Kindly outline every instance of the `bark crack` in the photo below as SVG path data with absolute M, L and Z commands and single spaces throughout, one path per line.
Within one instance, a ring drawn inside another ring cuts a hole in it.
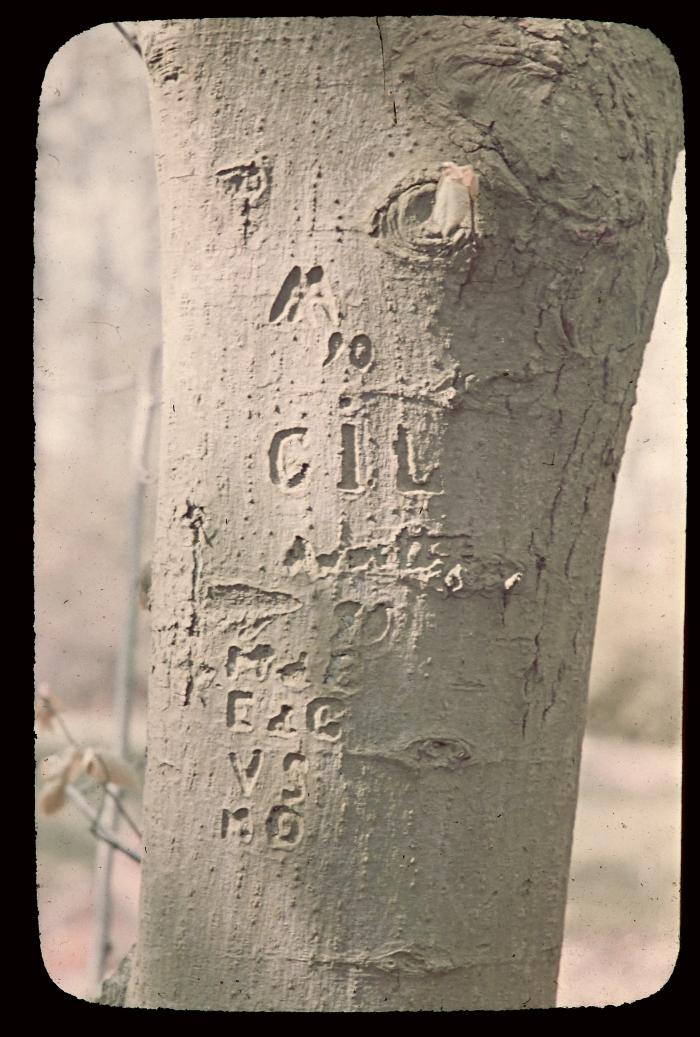
M 375 20 L 379 36 L 382 63 L 383 81 L 384 94 L 387 95 L 387 81 L 385 56 L 383 39 L 379 16 L 375 16 Z M 393 114 L 393 120 L 395 126 L 398 122 L 395 98 L 394 98 L 392 90 L 391 95 Z
M 201 543 L 202 537 L 210 543 L 204 531 L 204 510 L 187 499 L 185 512 L 183 516 L 192 532 L 192 564 L 190 594 L 190 621 L 186 630 L 188 637 L 188 643 L 186 665 L 188 673 L 183 704 L 189 706 L 194 687 L 193 668 L 194 663 L 191 639 L 199 635 L 199 618 L 198 611 L 199 589 L 202 565 L 201 550 Z
M 566 486 L 567 474 L 577 449 L 581 434 L 593 404 L 589 404 L 585 407 L 584 412 L 575 434 L 573 443 L 562 466 L 560 484 L 558 488 L 550 510 L 550 541 L 554 537 L 554 525 L 561 495 Z

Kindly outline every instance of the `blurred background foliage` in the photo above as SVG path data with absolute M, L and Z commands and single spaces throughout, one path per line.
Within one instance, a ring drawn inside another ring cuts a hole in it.
M 127 504 L 131 488 L 130 455 L 134 408 L 149 352 L 160 336 L 158 206 L 145 70 L 139 57 L 109 23 L 67 41 L 47 68 L 39 116 L 35 241 L 36 245 L 36 673 L 59 695 L 76 727 L 88 741 L 108 743 L 111 690 L 127 595 Z M 672 263 L 646 358 L 617 490 L 607 550 L 590 688 L 589 727 L 572 874 L 581 884 L 605 846 L 581 848 L 581 824 L 595 829 L 593 806 L 603 787 L 621 792 L 620 778 L 605 777 L 605 743 L 633 770 L 641 765 L 620 748 L 627 739 L 644 746 L 650 766 L 665 789 L 657 836 L 677 841 L 678 789 L 677 772 L 682 672 L 685 476 L 685 350 L 683 175 L 678 168 L 668 242 Z M 78 964 L 89 924 L 91 843 L 79 818 L 68 816 L 39 824 L 38 848 L 42 939 L 46 966 L 63 988 L 82 993 Z M 137 869 L 128 860 L 119 864 L 115 880 L 124 895 L 115 935 L 115 961 L 132 942 L 136 911 Z M 148 612 L 140 616 L 134 745 L 142 748 L 148 668 Z M 156 428 L 151 450 L 143 560 L 149 559 L 154 523 L 158 438 Z M 657 876 L 666 896 L 665 931 L 674 931 L 676 858 L 672 853 Z M 615 900 L 630 878 L 619 874 L 606 889 Z M 566 932 L 580 920 L 581 902 L 573 896 Z M 589 932 L 596 909 L 580 923 Z M 41 742 L 40 754 L 54 750 Z
M 67 704 L 95 708 L 100 700 L 108 703 L 126 596 L 127 502 L 131 487 L 130 454 L 134 405 L 148 352 L 160 339 L 160 305 L 158 207 L 145 71 L 137 55 L 109 24 L 75 37 L 53 59 L 44 82 L 39 125 L 36 212 L 36 372 L 37 472 L 36 513 L 37 675 L 52 684 Z M 154 517 L 157 435 L 153 443 L 144 555 L 149 556 Z M 145 697 L 148 637 L 143 616 L 137 697 Z

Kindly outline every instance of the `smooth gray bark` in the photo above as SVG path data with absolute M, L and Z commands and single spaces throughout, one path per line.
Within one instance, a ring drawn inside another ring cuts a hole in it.
M 161 484 L 154 578 L 154 630 L 140 933 L 128 1004 L 198 1009 L 355 1011 L 540 1007 L 554 1003 L 592 640 L 606 529 L 639 369 L 666 269 L 664 235 L 673 166 L 681 144 L 681 107 L 675 62 L 655 37 L 631 26 L 565 20 L 437 18 L 232 19 L 143 23 L 138 32 L 151 80 L 161 196 L 165 342 Z M 437 185 L 443 161 L 477 172 L 479 197 L 458 183 Z

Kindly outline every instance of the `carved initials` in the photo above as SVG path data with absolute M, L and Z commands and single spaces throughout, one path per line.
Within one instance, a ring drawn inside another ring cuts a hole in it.
M 307 768 L 306 758 L 303 754 L 296 752 L 286 754 L 283 763 L 283 770 L 287 776 L 286 782 L 282 789 L 282 798 L 286 804 L 302 803 L 306 797 L 305 775 Z
M 246 808 L 240 808 L 233 811 L 226 809 L 223 810 L 221 824 L 221 837 L 225 838 L 230 835 L 237 837 L 242 844 L 250 844 L 253 838 L 253 826 L 250 817 L 250 811 Z
M 247 765 L 244 767 L 236 752 L 230 752 L 229 757 L 232 767 L 237 778 L 242 792 L 246 797 L 250 796 L 258 780 L 262 762 L 262 752 L 258 749 L 254 749 Z
M 227 703 L 227 726 L 238 732 L 252 732 L 252 725 L 248 717 L 248 710 L 252 704 L 253 696 L 251 693 L 240 691 L 233 691 L 229 693 Z
M 303 818 L 290 808 L 283 805 L 276 805 L 271 810 L 266 822 L 266 828 L 269 842 L 272 847 L 287 850 L 294 848 L 301 840 L 303 833 Z
M 267 725 L 267 730 L 273 734 L 284 737 L 290 737 L 296 733 L 296 729 L 292 723 L 293 707 L 284 703 L 280 708 L 280 712 L 270 719 Z
M 357 429 L 354 424 L 346 423 L 341 425 L 341 438 L 342 442 L 341 451 L 341 478 L 338 485 L 340 489 L 355 491 L 359 489 L 358 477 L 357 436 Z
M 274 435 L 269 449 L 270 480 L 284 492 L 291 492 L 298 488 L 306 478 L 310 465 L 304 447 L 304 438 L 308 430 L 302 427 L 280 430 Z
M 398 462 L 397 479 L 397 486 L 400 492 L 424 492 L 433 493 L 438 491 L 429 488 L 432 478 L 438 467 L 437 463 L 424 467 L 422 474 L 418 470 L 414 438 L 403 425 L 398 425 L 397 438 L 394 442 L 394 447 Z
M 308 429 L 303 426 L 276 431 L 269 448 L 269 475 L 272 483 L 285 493 L 296 493 L 307 483 L 311 468 L 311 450 L 305 439 Z M 426 493 L 433 494 L 441 492 L 436 483 L 435 475 L 439 468 L 438 462 L 420 464 L 417 458 L 415 436 L 404 426 L 399 424 L 393 445 L 397 460 L 397 489 L 403 493 Z M 341 469 L 337 488 L 351 492 L 361 492 L 360 438 L 357 424 L 345 421 L 340 428 L 341 450 Z
M 270 322 L 278 323 L 284 320 L 291 323 L 300 321 L 304 316 L 311 315 L 314 319 L 319 309 L 327 321 L 337 326 L 339 322 L 338 307 L 321 266 L 312 266 L 303 276 L 300 266 L 294 266 L 285 279 L 272 305 L 269 317 Z
M 350 365 L 359 370 L 366 370 L 371 366 L 373 355 L 373 345 L 368 335 L 358 334 L 351 340 L 348 350 Z M 330 337 L 328 343 L 328 352 L 321 366 L 327 366 L 335 360 L 342 347 L 342 335 L 338 332 L 333 332 Z
M 346 711 L 339 708 L 340 704 L 336 700 L 328 698 L 320 698 L 311 702 L 307 708 L 307 721 L 309 730 L 325 741 L 337 742 L 341 738 L 342 732 L 340 721 L 346 715 Z
M 236 646 L 231 646 L 228 651 L 226 670 L 228 676 L 237 677 L 239 673 L 249 669 L 253 669 L 258 680 L 266 680 L 275 652 L 269 644 L 259 644 L 249 651 L 242 650 Z

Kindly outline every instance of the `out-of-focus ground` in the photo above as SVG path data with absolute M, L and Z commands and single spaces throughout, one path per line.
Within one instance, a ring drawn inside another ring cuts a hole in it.
M 585 738 L 558 994 L 559 1006 L 620 1004 L 648 996 L 662 987 L 672 972 L 678 952 L 679 872 L 680 868 L 680 755 L 675 747 L 590 735 Z
M 79 742 L 107 747 L 113 737 L 109 712 L 115 661 L 123 631 L 127 584 L 127 504 L 130 485 L 129 454 L 136 392 L 150 347 L 159 339 L 158 213 L 145 72 L 138 56 L 108 23 L 72 39 L 56 55 L 47 70 L 39 121 L 36 235 L 36 596 L 37 680 L 49 682 L 66 707 L 66 719 Z M 588 730 L 585 740 L 559 993 L 559 1005 L 622 1003 L 652 994 L 669 978 L 677 952 L 680 821 L 680 724 L 684 558 L 685 458 L 685 335 L 683 174 L 679 166 L 669 227 L 670 269 L 645 362 L 617 491 L 608 544 L 592 671 Z M 36 821 L 41 948 L 48 972 L 60 987 L 80 997 L 91 995 L 86 971 L 91 937 L 94 842 L 73 805 L 53 817 Z M 116 855 L 113 967 L 134 941 L 138 893 L 138 865 Z M 139 765 L 145 740 L 144 713 L 148 666 L 148 613 L 140 614 L 132 760 Z M 153 527 L 154 484 L 149 485 L 143 555 L 147 560 Z M 41 735 L 36 751 L 40 758 L 63 746 L 59 734 Z M 149 470 L 156 471 L 157 440 L 154 436 Z

